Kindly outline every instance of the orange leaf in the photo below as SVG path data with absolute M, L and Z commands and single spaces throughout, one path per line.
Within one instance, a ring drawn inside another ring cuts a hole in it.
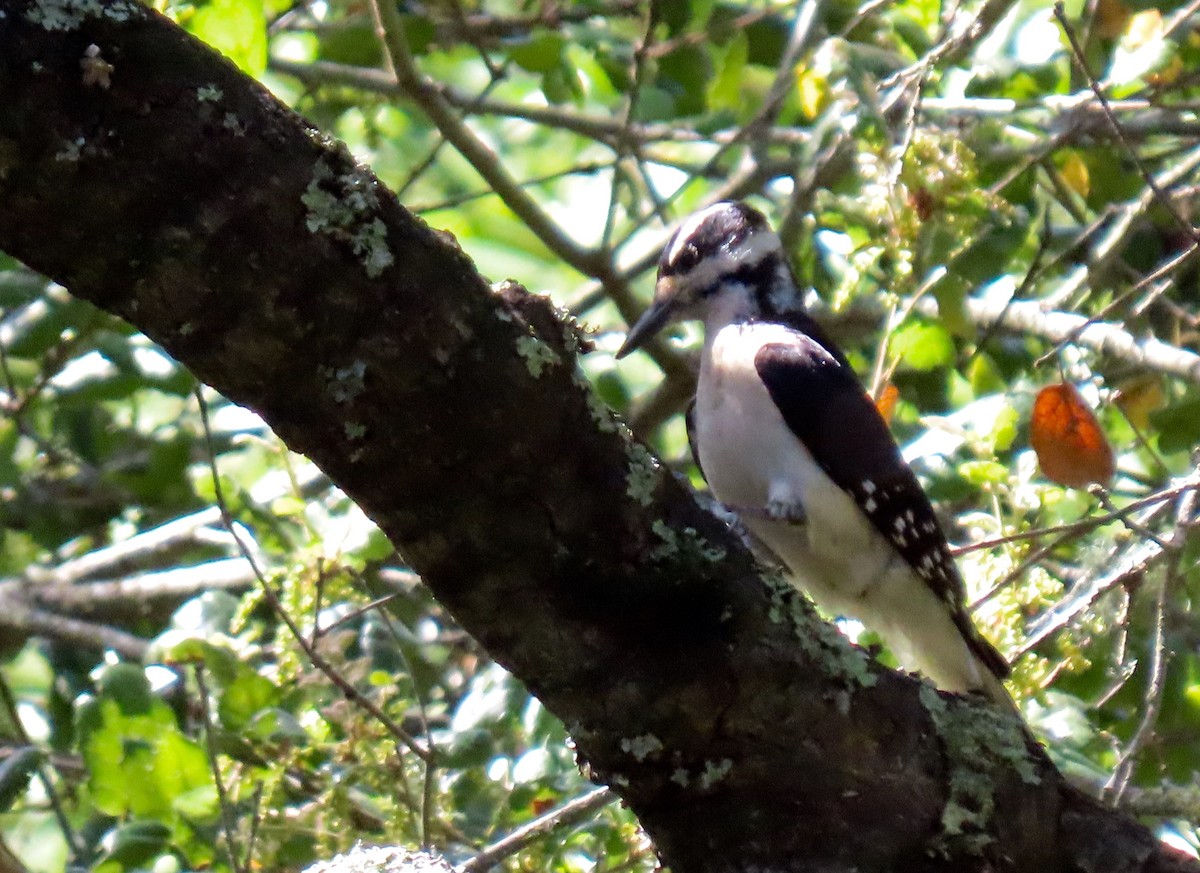
M 880 414 L 890 426 L 895 412 L 895 408 L 899 398 L 899 392 L 895 385 L 888 381 L 879 392 L 879 396 L 875 400 L 876 406 Z
M 1030 425 L 1030 440 L 1044 475 L 1055 483 L 1070 487 L 1083 488 L 1091 484 L 1107 484 L 1116 471 L 1113 451 L 1097 420 L 1077 390 L 1069 382 L 1042 388 L 1036 397 Z

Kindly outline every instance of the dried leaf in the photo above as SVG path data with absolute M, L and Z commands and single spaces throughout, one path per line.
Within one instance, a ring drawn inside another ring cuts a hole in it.
M 880 414 L 886 422 L 890 425 L 892 421 L 897 403 L 899 399 L 899 391 L 893 383 L 888 382 L 881 389 L 875 399 L 876 406 Z
M 1107 484 L 1115 473 L 1115 462 L 1112 449 L 1096 418 L 1074 386 L 1067 382 L 1042 388 L 1035 401 L 1030 426 L 1030 439 L 1043 473 L 1047 478 L 1063 486 L 1083 488 L 1091 484 Z

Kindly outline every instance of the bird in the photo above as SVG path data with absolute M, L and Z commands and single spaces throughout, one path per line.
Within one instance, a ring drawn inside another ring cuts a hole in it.
M 942 690 L 960 693 L 979 692 L 992 701 L 1014 706 L 1003 682 L 1011 670 L 1003 655 L 982 636 L 967 613 L 964 584 L 930 501 L 846 357 L 809 314 L 780 239 L 761 212 L 741 201 L 722 201 L 694 213 L 681 224 L 661 253 L 653 302 L 630 329 L 615 357 L 624 359 L 673 321 L 700 320 L 705 328 L 696 393 L 689 415 L 689 438 L 695 460 L 714 497 L 739 516 L 745 528 L 778 558 L 790 580 L 830 615 L 858 619 L 879 635 L 904 667 L 923 674 Z

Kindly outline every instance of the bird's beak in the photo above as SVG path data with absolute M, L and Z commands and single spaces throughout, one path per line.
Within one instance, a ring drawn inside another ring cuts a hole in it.
M 654 302 L 630 329 L 624 342 L 616 354 L 616 359 L 621 359 L 642 346 L 671 321 L 676 311 L 678 300 L 674 281 L 672 277 L 664 277 L 659 280 L 656 286 Z

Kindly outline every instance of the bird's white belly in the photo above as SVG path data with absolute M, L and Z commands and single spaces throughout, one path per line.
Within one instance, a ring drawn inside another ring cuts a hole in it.
M 773 334 L 773 325 L 732 325 L 718 332 L 701 369 L 695 415 L 696 439 L 703 471 L 716 498 L 741 514 L 746 527 L 768 546 L 795 576 L 795 581 L 827 611 L 871 622 L 878 608 L 873 603 L 890 599 L 892 583 L 909 572 L 899 557 L 863 515 L 852 498 L 826 475 L 786 424 L 757 373 L 753 358 L 763 344 L 782 340 Z M 804 524 L 763 518 L 768 503 L 797 505 L 807 518 Z

